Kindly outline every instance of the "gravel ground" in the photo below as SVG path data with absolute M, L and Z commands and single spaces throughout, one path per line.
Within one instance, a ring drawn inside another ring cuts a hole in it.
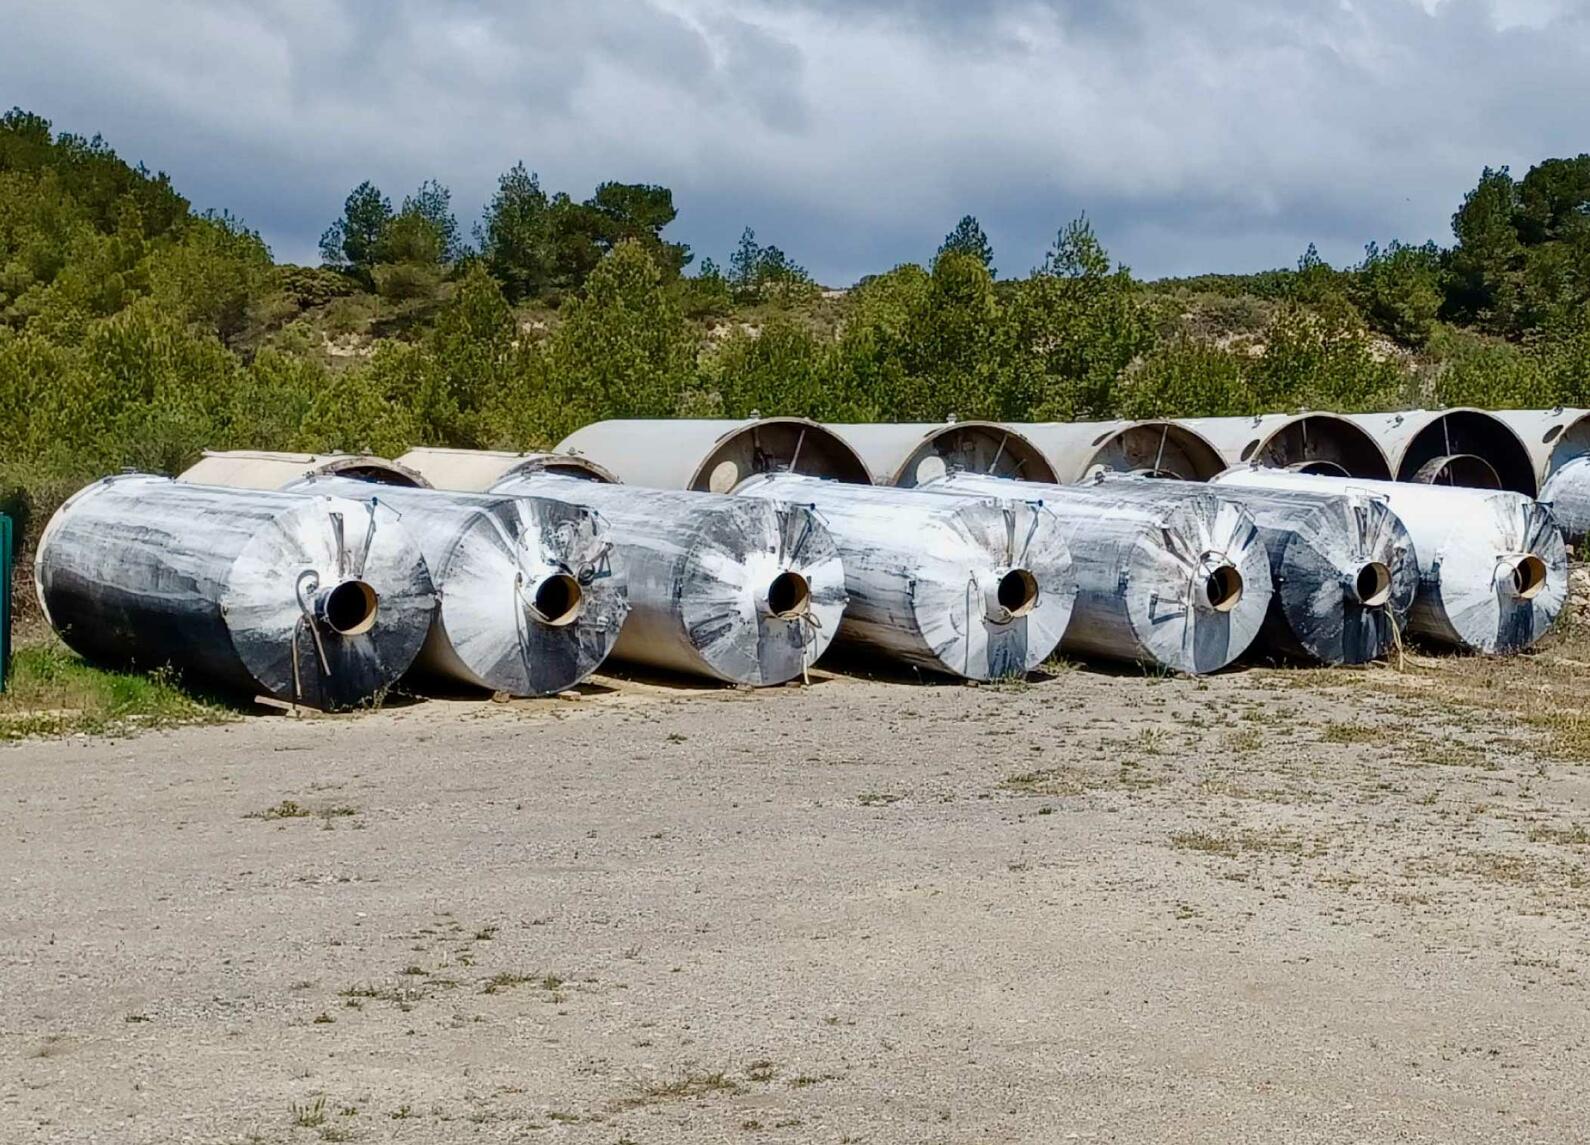
M 824 1142 L 1564 1142 L 1590 1139 L 1590 1012 L 1586 1003 L 1590 774 L 1549 754 L 1532 726 L 1448 697 L 1439 662 L 1411 673 L 1246 670 L 1201 681 L 1069 669 L 1031 684 L 980 688 L 823 674 L 808 688 L 724 692 L 605 678 L 574 701 L 418 704 L 355 718 L 263 718 L 121 739 L 23 743 L 0 749 L 0 1138 L 7 1142 Z

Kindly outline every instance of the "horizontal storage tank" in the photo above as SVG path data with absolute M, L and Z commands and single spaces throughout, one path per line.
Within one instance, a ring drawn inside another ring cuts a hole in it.
M 604 467 L 624 483 L 654 488 L 728 493 L 753 475 L 772 472 L 795 472 L 849 483 L 872 484 L 867 465 L 841 437 L 817 423 L 801 418 L 759 418 L 744 420 L 607 420 L 586 426 L 567 437 L 555 448 L 558 453 L 574 453 Z
M 473 450 L 432 447 L 421 447 L 410 450 L 397 459 L 397 464 L 421 477 L 430 485 L 438 489 L 483 492 L 514 473 L 551 473 L 611 483 L 617 482 L 616 476 L 591 460 L 569 454 Z
M 1333 664 L 1362 664 L 1382 657 L 1397 644 L 1415 597 L 1419 579 L 1412 538 L 1383 498 L 1359 491 L 1328 492 L 1300 489 L 1247 488 L 1219 482 L 1220 494 L 1239 501 L 1254 519 L 1269 559 L 1273 593 L 1260 640 L 1277 653 Z
M 1226 466 L 1215 448 L 1195 431 L 1166 420 L 1119 421 L 1016 423 L 1011 427 L 1017 429 L 1045 455 L 1059 484 L 1076 484 L 1102 473 L 1123 473 L 1204 482 Z
M 1389 459 L 1374 435 L 1345 416 L 1326 413 L 1307 413 L 1179 419 L 1179 424 L 1194 429 L 1217 448 L 1224 462 L 1220 468 L 1251 464 L 1269 468 L 1374 479 L 1391 479 L 1394 475 Z
M 607 521 L 616 561 L 625 569 L 631 610 L 612 652 L 614 659 L 746 685 L 773 685 L 800 678 L 833 639 L 846 605 L 845 575 L 837 549 L 819 517 L 805 505 L 777 504 L 704 493 L 614 485 L 543 471 L 511 475 L 494 486 L 493 493 L 544 497 L 594 509 Z
M 1512 490 L 1534 498 L 1539 491 L 1535 463 L 1521 438 L 1505 421 L 1483 410 L 1454 409 L 1441 411 L 1415 410 L 1390 413 L 1349 415 L 1352 421 L 1374 436 L 1386 454 L 1396 481 Z
M 1071 653 L 1133 662 L 1180 672 L 1201 673 L 1223 668 L 1242 654 L 1259 634 L 1272 596 L 1268 559 L 1252 517 L 1237 502 L 1171 481 L 1097 480 L 1079 485 L 1020 485 L 999 479 L 957 473 L 924 488 L 981 497 L 1021 495 L 1042 498 L 1043 507 L 1062 522 L 1079 593 L 1061 648 Z
M 826 427 L 843 438 L 867 464 L 875 484 L 910 488 L 957 470 L 1026 480 L 1054 482 L 1057 476 L 1038 448 L 1013 428 L 989 422 L 973 421 L 942 423 L 860 423 L 830 424 Z
M 586 507 L 544 498 L 377 486 L 345 477 L 311 477 L 291 486 L 290 491 L 356 498 L 372 496 L 398 514 L 419 545 L 441 599 L 415 669 L 422 674 L 513 696 L 550 695 L 573 687 L 592 674 L 612 650 L 629 609 L 622 563 L 612 559 L 608 527 L 600 514 Z
M 1536 478 L 1542 487 L 1550 475 L 1573 459 L 1590 455 L 1590 410 L 1557 407 L 1547 410 L 1494 410 L 1491 414 L 1514 431 L 1530 454 L 1535 467 Z
M 1374 482 L 1256 469 L 1234 469 L 1217 479 L 1217 487 L 1306 489 L 1327 492 L 1355 489 L 1382 497 L 1406 527 L 1413 544 L 1421 581 L 1409 617 L 1409 631 L 1439 642 L 1479 652 L 1504 653 L 1524 650 L 1545 634 L 1563 608 L 1567 594 L 1567 552 L 1551 513 L 1528 497 L 1511 491 L 1401 482 Z
M 1022 677 L 1039 666 L 1054 650 L 1069 622 L 1075 593 L 1070 561 L 1058 522 L 1025 494 L 1025 484 L 1000 480 L 1000 497 L 951 497 L 913 490 L 852 486 L 790 474 L 768 474 L 744 483 L 738 492 L 742 498 L 810 503 L 830 530 L 843 561 L 850 603 L 840 629 L 840 639 L 857 650 L 926 670 L 978 681 Z
M 61 506 L 41 535 L 34 564 L 38 597 L 47 621 L 69 646 L 93 661 L 151 669 L 170 665 L 200 685 L 335 711 L 374 703 L 412 665 L 427 636 L 437 599 L 418 545 L 391 508 L 365 500 L 197 485 L 137 474 L 107 478 L 80 491 Z
M 319 475 L 348 477 L 381 484 L 422 488 L 428 483 L 419 474 L 399 463 L 371 455 L 339 454 L 314 454 L 261 451 L 206 451 L 199 461 L 178 476 L 185 483 L 268 490 L 279 490 L 302 478 Z

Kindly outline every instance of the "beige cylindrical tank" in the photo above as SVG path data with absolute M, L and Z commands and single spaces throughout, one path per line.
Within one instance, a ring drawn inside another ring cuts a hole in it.
M 1074 484 L 1104 473 L 1127 473 L 1204 482 L 1225 467 L 1217 450 L 1197 432 L 1169 420 L 1117 420 L 1094 422 L 1015 423 L 1010 427 L 1019 431 L 1043 453 L 1055 475 L 1056 483 Z
M 576 454 L 610 470 L 623 483 L 662 489 L 678 489 L 726 493 L 753 475 L 772 472 L 793 472 L 858 484 L 873 484 L 866 463 L 841 437 L 816 422 L 801 418 L 757 418 L 743 420 L 683 419 L 667 420 L 623 419 L 596 422 L 569 435 L 556 448 L 556 452 Z
M 1536 477 L 1543 487 L 1548 477 L 1570 461 L 1590 454 L 1590 410 L 1560 407 L 1549 410 L 1493 410 L 1493 416 L 1507 424 L 1518 436 L 1531 455 L 1536 467 Z
M 582 478 L 607 483 L 617 483 L 617 478 L 609 471 L 586 458 L 555 453 L 492 451 L 429 447 L 421 447 L 410 450 L 397 459 L 398 464 L 421 477 L 435 488 L 455 491 L 484 492 L 509 476 L 545 473 Z
M 866 463 L 876 484 L 912 488 L 955 471 L 1054 483 L 1055 473 L 1041 451 L 1016 428 L 985 421 L 937 423 L 830 423 L 826 427 L 843 438 Z
M 430 484 L 419 474 L 399 463 L 378 456 L 334 453 L 322 454 L 241 450 L 237 451 L 205 451 L 200 460 L 178 476 L 177 480 L 191 484 L 201 484 L 243 489 L 279 490 L 304 478 L 318 476 L 340 476 L 379 484 L 425 488 Z
M 1387 413 L 1347 415 L 1351 421 L 1373 435 L 1385 452 L 1396 481 L 1504 489 L 1535 497 L 1540 492 L 1535 463 L 1517 432 L 1497 416 L 1479 409 L 1460 408 L 1445 410 L 1413 410 Z
M 1285 469 L 1316 474 L 1388 480 L 1394 475 L 1385 451 L 1370 432 L 1342 416 L 1326 413 L 1307 413 L 1179 419 L 1178 424 L 1194 429 L 1218 449 L 1226 467 L 1252 464 L 1266 468 Z

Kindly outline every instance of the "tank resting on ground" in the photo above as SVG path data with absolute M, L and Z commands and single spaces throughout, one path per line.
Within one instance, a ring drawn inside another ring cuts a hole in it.
M 483 492 L 511 475 L 545 473 L 581 478 L 607 483 L 617 483 L 618 477 L 589 459 L 570 454 L 473 450 L 432 447 L 420 447 L 410 450 L 397 459 L 397 464 L 421 476 L 430 485 L 439 489 L 476 492 Z
M 1447 410 L 1413 410 L 1388 413 L 1348 415 L 1352 421 L 1372 434 L 1387 454 L 1395 480 L 1403 482 L 1511 490 L 1534 498 L 1539 491 L 1534 462 L 1517 433 L 1504 421 L 1486 411 L 1464 408 Z
M 833 542 L 819 518 L 804 505 L 763 503 L 713 494 L 611 485 L 546 471 L 515 474 L 494 485 L 493 493 L 546 497 L 595 510 L 608 522 L 609 536 L 628 583 L 630 612 L 612 652 L 615 659 L 747 685 L 773 685 L 799 678 L 824 651 L 836 632 L 846 603 L 844 570 Z
M 979 681 L 1019 677 L 1038 667 L 1052 652 L 1069 622 L 1075 591 L 1068 554 L 1057 521 L 1026 495 L 1024 484 L 1002 481 L 1001 497 L 952 498 L 918 491 L 850 486 L 796 475 L 769 474 L 741 485 L 741 497 L 811 503 L 831 531 L 842 558 L 850 602 L 839 635 L 853 649 L 927 670 Z
M 422 674 L 514 696 L 548 695 L 571 688 L 595 671 L 612 649 L 629 609 L 622 564 L 611 559 L 607 524 L 593 509 L 544 498 L 373 486 L 344 477 L 312 477 L 290 486 L 292 491 L 349 497 L 369 496 L 397 511 L 425 558 L 441 601 L 414 669 Z
M 265 451 L 205 451 L 201 459 L 178 476 L 178 480 L 189 483 L 276 491 L 309 476 L 342 476 L 379 484 L 424 488 L 428 484 L 422 476 L 398 462 L 371 455 L 334 453 L 316 454 Z
M 1120 421 L 1019 423 L 1013 425 L 1043 453 L 1055 475 L 1053 481 L 1062 484 L 1080 483 L 1102 473 L 1121 473 L 1204 482 L 1225 467 L 1219 453 L 1196 432 L 1169 420 Z M 1040 479 L 1026 474 L 994 474 L 998 476 L 1023 476 L 1032 481 Z
M 842 437 L 866 462 L 876 485 L 914 487 L 955 470 L 1037 481 L 1056 481 L 1054 472 L 1040 450 L 1014 428 L 987 421 L 936 423 L 867 423 L 829 424 L 825 427 Z
M 1563 607 L 1567 596 L 1567 556 L 1562 537 L 1549 511 L 1526 496 L 1509 491 L 1401 482 L 1370 482 L 1258 469 L 1233 469 L 1218 479 L 1216 487 L 1305 489 L 1332 493 L 1354 489 L 1382 497 L 1405 526 L 1412 541 L 1421 581 L 1408 620 L 1409 630 L 1429 639 L 1479 652 L 1504 653 L 1524 650 L 1545 634 Z
M 35 562 L 38 597 L 48 622 L 66 643 L 90 660 L 149 669 L 170 665 L 202 685 L 330 710 L 358 707 L 376 699 L 410 667 L 425 641 L 436 605 L 435 590 L 418 546 L 393 511 L 371 499 L 363 500 L 189 484 L 135 473 L 106 479 L 82 489 L 60 507 L 41 535 Z
M 1393 473 L 1385 451 L 1370 432 L 1343 416 L 1326 413 L 1305 413 L 1178 419 L 1178 423 L 1199 433 L 1217 448 L 1224 463 L 1219 468 L 1248 464 L 1313 473 L 1391 480 Z
M 1251 489 L 1221 484 L 1219 494 L 1239 502 L 1253 517 L 1269 560 L 1273 595 L 1259 640 L 1270 649 L 1286 655 L 1333 664 L 1360 664 L 1379 658 L 1396 644 L 1416 594 L 1418 575 L 1412 543 L 1404 526 L 1382 499 L 1361 492 L 1325 493 L 1309 490 Z
M 653 488 L 727 493 L 752 476 L 772 472 L 795 472 L 849 483 L 872 484 L 867 465 L 843 439 L 820 424 L 801 418 L 756 418 L 744 420 L 608 420 L 587 425 L 564 439 L 556 448 L 594 461 L 626 483 Z
M 1169 481 L 1095 481 L 1079 485 L 1028 485 L 960 473 L 930 484 L 927 489 L 973 496 L 1038 496 L 1064 527 L 1078 589 L 1076 606 L 1060 648 L 1081 655 L 1134 662 L 1189 673 L 1210 672 L 1230 664 L 1254 641 L 1263 623 L 1271 593 L 1267 558 L 1252 517 L 1235 502 Z

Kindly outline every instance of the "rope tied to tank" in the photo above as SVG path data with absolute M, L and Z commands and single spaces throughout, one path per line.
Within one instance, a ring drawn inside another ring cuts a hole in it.
M 314 616 L 312 597 L 320 588 L 319 573 L 312 569 L 304 569 L 299 575 L 295 583 L 295 596 L 301 613 L 295 621 L 291 646 L 291 660 L 294 700 L 295 704 L 302 704 L 302 683 L 300 663 L 300 638 L 306 627 L 312 636 L 322 675 L 330 675 L 331 670 Z

